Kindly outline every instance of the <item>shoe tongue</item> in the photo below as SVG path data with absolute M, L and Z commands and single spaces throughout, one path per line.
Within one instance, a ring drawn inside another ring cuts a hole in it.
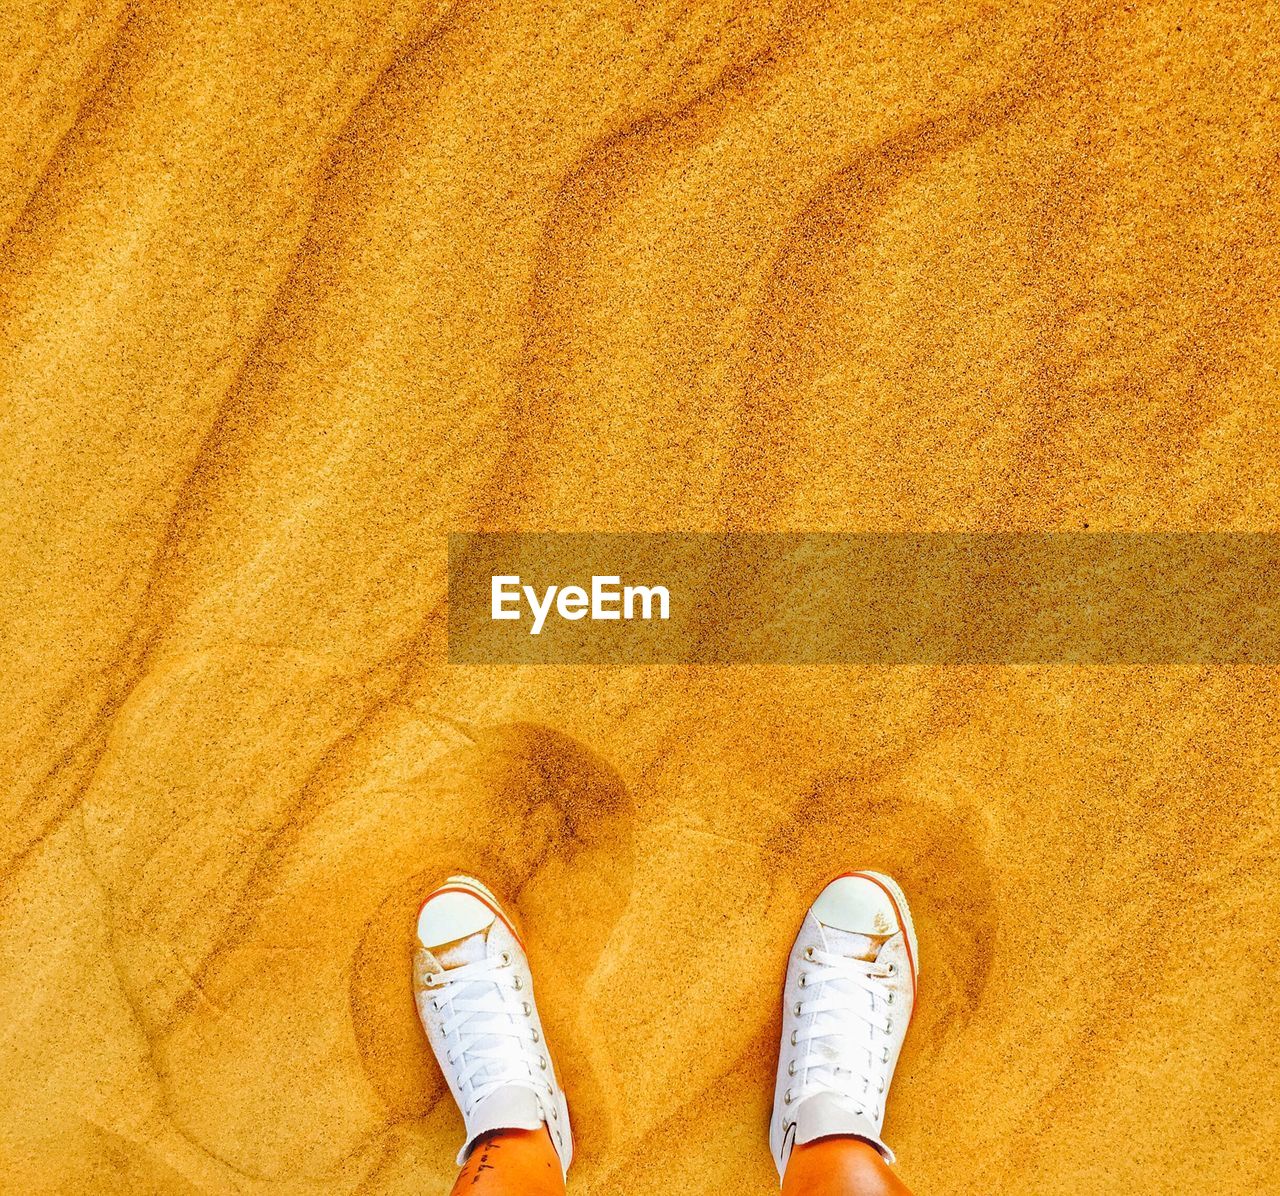
M 836 1136 L 855 1136 L 878 1140 L 876 1125 L 851 1102 L 835 1093 L 822 1092 L 807 1098 L 799 1104 L 796 1116 L 796 1144 L 804 1144 L 823 1137 Z
M 487 1126 L 484 1132 L 492 1128 L 534 1128 L 541 1123 L 536 1098 L 530 1089 L 515 1087 L 510 1089 L 499 1089 L 478 1104 L 477 1110 L 496 1100 L 500 1102 L 491 1108 L 489 1115 L 500 1119 L 493 1125 Z M 435 948 L 432 953 L 440 965 L 446 972 L 497 954 L 502 949 L 501 934 L 496 936 L 499 941 L 491 944 L 490 937 L 497 927 L 495 923 L 460 940 Z M 491 1017 L 501 1017 L 482 1013 L 475 1015 L 475 1020 L 463 1030 L 471 1049 L 486 1050 L 504 1045 L 504 1037 L 477 1031 L 476 1023 L 482 1024 Z M 485 1062 L 473 1077 L 475 1083 L 481 1084 L 501 1066 L 497 1060 Z M 479 997 L 492 989 L 488 981 L 479 980 L 472 984 L 464 984 L 467 998 Z M 532 1102 L 535 1125 L 524 1125 L 529 1118 L 520 1114 L 527 1102 Z M 509 1114 L 503 1101 L 514 1101 Z M 508 1121 L 500 1120 L 509 1115 L 516 1119 Z
M 535 1093 L 530 1089 L 516 1085 L 509 1085 L 495 1090 L 476 1105 L 469 1120 L 472 1141 L 481 1134 L 500 1129 L 516 1129 L 531 1130 L 538 1129 L 544 1122 L 541 1107 Z

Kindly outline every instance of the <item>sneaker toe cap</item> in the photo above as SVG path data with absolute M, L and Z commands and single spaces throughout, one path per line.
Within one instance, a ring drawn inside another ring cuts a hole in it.
M 417 936 L 422 946 L 429 949 L 458 941 L 488 928 L 497 916 L 494 910 L 473 894 L 456 890 L 443 889 L 431 895 L 423 905 L 418 915 Z
M 838 930 L 869 936 L 896 934 L 901 928 L 898 912 L 888 891 L 877 881 L 865 875 L 854 874 L 837 878 L 824 889 L 812 907 L 813 916 L 823 925 Z

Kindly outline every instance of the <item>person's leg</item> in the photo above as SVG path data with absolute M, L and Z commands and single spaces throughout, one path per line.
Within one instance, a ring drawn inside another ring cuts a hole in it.
M 466 1138 L 460 1157 L 462 1169 L 452 1191 L 477 1196 L 563 1196 L 572 1147 L 567 1105 L 546 1044 L 534 998 L 532 978 L 520 935 L 491 892 L 474 878 L 455 876 L 431 894 L 419 910 L 414 968 L 414 992 L 420 1020 L 463 1119 Z
M 564 1196 L 566 1186 L 560 1161 L 547 1130 L 544 1126 L 541 1130 L 500 1130 L 482 1136 L 471 1151 L 452 1189 L 453 1196 Z
M 806 915 L 791 953 L 785 985 L 781 1043 L 770 1142 L 786 1196 L 904 1196 L 907 1190 L 888 1168 L 894 1157 L 881 1138 L 888 1091 L 914 1006 L 919 957 L 906 897 L 889 877 L 871 871 L 840 876 L 825 888 Z
M 782 1196 L 910 1196 L 909 1190 L 896 1175 L 876 1149 L 860 1139 L 845 1137 L 821 1138 L 794 1148 L 787 1162 L 782 1187 Z

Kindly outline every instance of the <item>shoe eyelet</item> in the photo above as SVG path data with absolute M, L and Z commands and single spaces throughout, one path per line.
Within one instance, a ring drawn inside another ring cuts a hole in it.
M 526 1001 L 522 1001 L 522 1010 L 525 1016 L 528 1017 L 532 1015 L 532 1007 L 530 1003 Z
M 509 952 L 503 951 L 500 955 L 501 964 L 504 966 L 510 966 L 512 957 Z
M 882 1080 L 877 1089 L 877 1094 L 883 1094 L 885 1090 L 885 1086 Z
M 787 1072 L 788 1076 L 794 1077 L 796 1073 L 796 1065 L 794 1059 L 788 1064 L 788 1068 Z
M 548 1067 L 548 1059 L 544 1056 L 539 1056 L 539 1066 L 541 1070 L 545 1071 Z
M 893 1020 L 891 1016 L 886 1018 L 885 1031 L 886 1034 L 891 1034 L 893 1029 Z
M 887 1005 L 892 1006 L 895 1002 L 895 994 L 891 991 L 887 996 Z
M 553 1105 L 552 1108 L 552 1115 L 554 1120 L 559 1120 L 559 1110 L 557 1106 Z
M 784 1104 L 788 1106 L 792 1104 L 793 1098 L 792 1090 L 787 1089 L 784 1095 Z
M 798 984 L 800 988 L 807 988 L 807 974 L 801 974 L 799 978 Z
M 523 983 L 521 977 L 517 975 L 513 979 L 513 988 L 518 991 L 523 988 Z
M 536 1027 L 531 1030 L 531 1041 L 535 1043 L 540 1042 L 540 1035 Z
M 883 1051 L 882 1056 L 882 1062 L 887 1063 L 889 1062 L 889 1048 L 886 1046 Z
M 887 976 L 891 977 L 897 974 L 897 968 L 895 963 L 891 962 L 887 964 Z
M 795 1016 L 802 1016 L 802 1002 L 796 1002 L 793 1008 L 793 1012 Z
M 793 1030 L 790 1037 L 790 1042 L 792 1046 L 798 1045 L 798 1031 Z
M 815 951 L 814 947 L 810 946 L 804 950 L 804 957 L 808 960 L 812 960 L 814 957 Z

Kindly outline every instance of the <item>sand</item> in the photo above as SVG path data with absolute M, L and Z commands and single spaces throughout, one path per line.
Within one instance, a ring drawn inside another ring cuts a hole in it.
M 6 118 L 0 133 L 0 788 L 6 829 L 0 887 L 0 1186 L 15 1192 L 417 1193 L 447 1190 L 461 1128 L 414 1020 L 407 967 L 412 915 L 424 890 L 451 868 L 477 870 L 510 900 L 528 928 L 542 1011 L 570 1093 L 579 1143 L 577 1193 L 774 1191 L 765 1137 L 783 958 L 804 905 L 830 873 L 851 864 L 891 869 L 911 896 L 921 940 L 922 990 L 885 1130 L 919 1193 L 1262 1193 L 1280 1188 L 1278 670 L 1213 667 L 448 667 L 444 547 L 450 530 L 1278 530 L 1277 15 L 1271 5 L 703 4 L 101 3 L 25 7 L 2 27 Z

